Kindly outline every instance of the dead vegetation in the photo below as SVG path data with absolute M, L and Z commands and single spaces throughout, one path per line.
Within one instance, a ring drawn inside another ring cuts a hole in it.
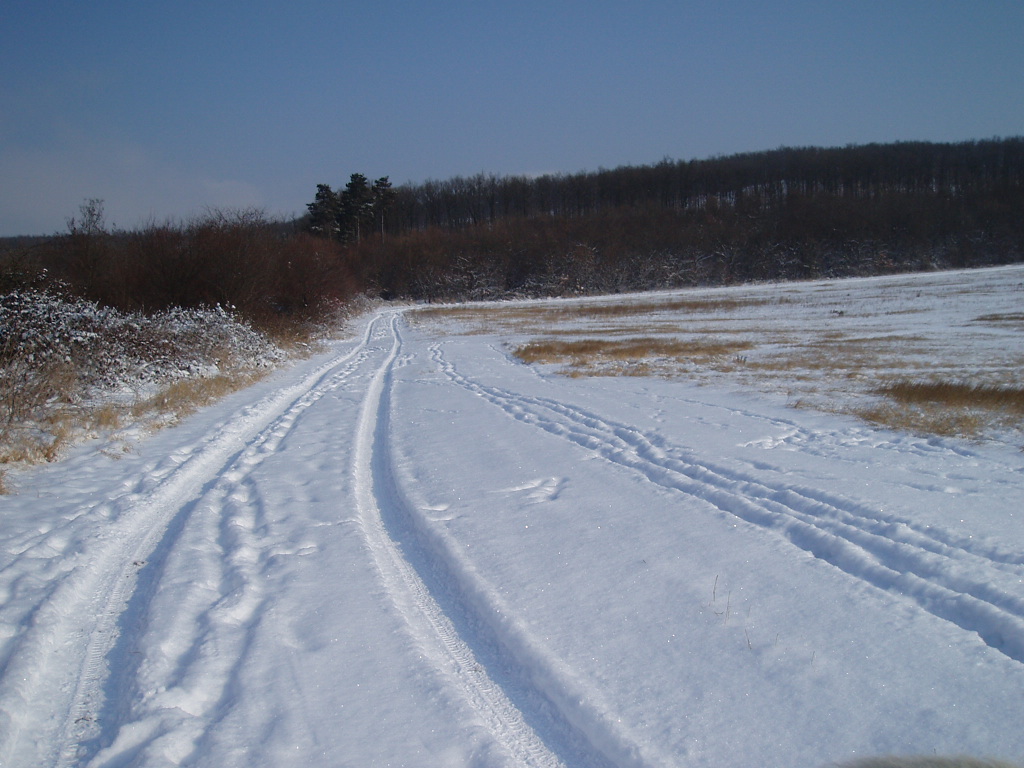
M 527 363 L 560 364 L 569 375 L 650 375 L 667 365 L 705 364 L 716 358 L 732 355 L 751 348 L 752 344 L 742 341 L 721 342 L 702 340 L 689 341 L 679 339 L 652 337 L 614 339 L 589 338 L 574 340 L 542 340 L 530 342 L 514 349 L 515 356 Z
M 970 344 L 954 344 L 928 314 L 943 311 L 971 289 L 944 287 L 941 300 L 913 291 L 878 290 L 861 306 L 838 284 L 824 284 L 815 296 L 781 286 L 778 291 L 726 296 L 714 292 L 709 295 L 604 298 L 579 301 L 433 307 L 413 311 L 412 321 L 451 332 L 527 337 L 512 347 L 512 354 L 527 364 L 553 366 L 565 376 L 654 376 L 684 379 L 697 384 L 732 384 L 784 395 L 792 405 L 857 416 L 885 428 L 979 440 L 999 430 L 1024 435 L 1024 397 L 1018 381 L 1024 358 L 1013 343 L 993 354 L 973 353 Z M 1024 314 L 1011 311 L 965 316 L 960 322 L 969 326 L 997 328 L 1000 333 L 1024 330 Z
M 996 426 L 995 420 L 985 418 L 982 414 L 933 405 L 919 408 L 908 408 L 887 402 L 883 402 L 873 406 L 857 409 L 854 413 L 865 420 L 883 428 L 920 434 L 975 439 L 979 438 L 985 430 Z
M 632 300 L 568 303 L 461 305 L 417 308 L 409 314 L 413 322 L 434 323 L 450 320 L 481 327 L 482 332 L 507 331 L 535 332 L 552 331 L 561 325 L 599 320 L 644 318 L 655 315 L 703 315 L 734 312 L 745 308 L 788 303 L 788 298 L 734 298 L 724 297 L 690 298 L 666 297 L 639 301 Z M 631 322 L 629 327 L 635 332 L 636 326 Z
M 974 319 L 974 322 L 985 323 L 1001 326 L 1007 326 L 1019 328 L 1024 328 L 1024 313 L 994 313 L 980 316 Z
M 285 357 L 279 345 L 223 309 L 172 309 L 147 315 L 121 312 L 51 291 L 20 289 L 0 296 L 0 464 L 52 461 L 74 440 L 119 429 L 126 420 L 143 426 L 169 423 L 233 390 L 250 383 Z
M 957 408 L 977 408 L 993 411 L 1004 411 L 1010 413 L 1024 414 L 1024 386 L 996 386 L 944 381 L 932 382 L 897 381 L 879 388 L 877 392 L 895 401 L 907 405 L 934 405 Z
M 132 405 L 128 411 L 133 419 L 139 419 L 154 415 L 177 421 L 214 402 L 229 394 L 257 382 L 265 373 L 261 371 L 240 370 L 196 379 L 182 379 L 171 383 L 163 387 L 155 394 Z
M 947 381 L 919 381 L 899 380 L 884 385 L 873 390 L 884 399 L 879 404 L 859 410 L 858 415 L 867 420 L 887 427 L 922 433 L 973 438 L 979 438 L 985 431 L 993 428 L 1020 429 L 1024 424 L 1024 388 L 1019 386 L 976 384 Z
M 189 415 L 231 393 L 253 384 L 266 374 L 266 369 L 237 368 L 226 372 L 180 379 L 161 386 L 152 394 L 135 399 L 121 397 L 113 400 L 93 399 L 74 403 L 74 392 L 66 389 L 61 396 L 38 406 L 20 419 L 8 423 L 0 431 L 0 465 L 27 464 L 56 461 L 71 444 L 100 435 L 116 435 L 126 424 L 145 432 L 174 424 Z M 0 467 L 0 495 L 7 492 L 4 480 L 4 471 Z

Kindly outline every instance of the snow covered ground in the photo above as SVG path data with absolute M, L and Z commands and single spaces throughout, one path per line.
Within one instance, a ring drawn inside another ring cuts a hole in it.
M 525 366 L 508 352 L 534 332 L 511 327 L 459 334 L 459 319 L 422 321 L 395 308 L 363 317 L 356 336 L 146 439 L 123 434 L 78 448 L 63 462 L 10 475 L 15 494 L 0 499 L 0 766 L 715 766 L 818 766 L 879 753 L 970 754 L 1024 762 L 1024 453 L 1009 438 L 982 443 L 885 431 L 844 415 L 786 406 L 807 382 L 785 385 L 777 371 L 759 391 L 748 367 L 687 377 L 565 377 L 549 366 Z M 1011 368 L 1024 351 L 1020 320 L 1024 268 L 686 293 L 691 296 L 790 296 L 800 300 L 749 302 L 746 310 L 766 330 L 781 322 L 809 328 L 885 314 L 894 334 L 986 349 Z M 929 340 L 919 354 L 944 360 Z M 636 315 L 640 334 L 658 318 Z

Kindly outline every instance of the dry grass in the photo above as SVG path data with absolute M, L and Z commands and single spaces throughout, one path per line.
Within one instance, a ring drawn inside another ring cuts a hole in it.
M 77 377 L 72 366 L 61 362 L 45 364 L 34 368 L 25 361 L 15 360 L 5 367 L 4 375 L 0 379 L 0 463 L 53 461 L 66 444 L 73 429 L 72 403 L 77 383 Z
M 793 405 L 861 417 L 884 428 L 980 439 L 1000 431 L 1024 434 L 1024 397 L 1017 383 L 1023 360 L 1008 346 L 1005 353 L 981 358 L 962 343 L 953 345 L 942 334 L 920 333 L 921 324 L 911 319 L 903 326 L 887 319 L 894 314 L 912 316 L 937 311 L 934 297 L 902 296 L 894 307 L 888 292 L 867 300 L 892 306 L 865 314 L 857 309 L 860 298 L 822 300 L 827 285 L 807 303 L 791 295 L 720 297 L 657 297 L 647 301 L 602 299 L 575 303 L 548 302 L 532 305 L 436 307 L 415 312 L 421 323 L 453 321 L 443 326 L 445 332 L 505 334 L 529 338 L 512 351 L 523 363 L 556 365 L 564 376 L 644 376 L 683 377 L 695 383 L 728 382 L 786 396 Z M 974 322 L 998 325 L 1003 332 L 1024 326 L 1024 313 L 1012 311 L 976 316 Z M 941 382 L 960 379 L 974 384 L 912 384 L 892 381 L 895 375 L 908 381 L 929 376 Z M 780 312 L 748 313 L 745 308 L 780 305 Z M 792 326 L 790 315 L 807 317 L 812 325 Z
M 238 372 L 194 379 L 184 379 L 173 382 L 163 388 L 156 394 L 131 406 L 130 413 L 133 418 L 137 419 L 154 414 L 171 417 L 176 420 L 186 417 L 204 406 L 211 404 L 231 393 L 253 384 L 262 377 L 262 373 L 250 371 Z
M 967 408 L 976 408 L 1024 414 L 1024 387 L 971 384 L 944 381 L 930 382 L 897 381 L 879 388 L 876 392 L 901 403 L 911 405 L 932 404 L 946 407 Z
M 692 314 L 709 314 L 733 312 L 748 307 L 789 303 L 786 298 L 683 298 L 672 297 L 637 302 L 625 301 L 614 303 L 592 303 L 588 302 L 559 304 L 547 303 L 534 305 L 454 306 L 419 308 L 410 312 L 409 317 L 415 322 L 425 322 L 453 320 L 468 326 L 467 333 L 494 332 L 550 332 L 561 324 L 613 319 L 628 319 L 635 333 L 635 317 L 661 313 Z
M 277 344 L 222 310 L 171 309 L 151 315 L 119 312 L 55 292 L 25 291 L 0 295 L 0 463 L 35 463 L 54 460 L 72 442 L 119 430 L 127 419 L 146 429 L 170 423 L 251 382 L 287 352 L 293 358 L 314 348 L 306 339 L 312 328 L 284 322 L 275 329 Z M 124 397 L 127 390 L 147 391 L 156 386 L 164 386 L 158 395 L 133 404 Z
M 785 376 L 813 376 L 819 378 L 841 378 L 845 380 L 853 378 L 874 378 L 876 370 L 888 364 L 898 364 L 905 370 L 927 369 L 927 363 L 901 358 L 895 353 L 847 345 L 841 345 L 828 350 L 801 346 L 747 363 L 747 369 L 778 378 Z
M 628 317 L 666 312 L 691 314 L 732 312 L 740 309 L 771 304 L 785 303 L 785 299 L 739 298 L 674 298 L 637 302 L 623 302 L 611 304 L 592 304 L 582 303 L 578 305 L 566 307 L 563 311 L 573 319 L 616 317 Z
M 49 412 L 44 421 L 37 424 L 16 426 L 4 432 L 0 450 L 0 463 L 33 463 L 54 461 L 68 444 L 75 430 L 74 418 L 65 410 Z
M 980 316 L 974 319 L 974 322 L 979 322 L 1000 325 L 1019 326 L 1024 326 L 1024 313 L 994 313 Z
M 108 403 L 101 406 L 93 411 L 90 415 L 90 419 L 95 429 L 103 431 L 109 431 L 117 429 L 122 425 L 122 412 L 120 408 L 112 403 Z
M 239 371 L 203 378 L 178 380 L 166 386 L 156 394 L 134 403 L 52 404 L 36 418 L 10 425 L 0 433 L 0 464 L 30 464 L 55 461 L 69 445 L 86 437 L 116 432 L 127 422 L 134 422 L 146 428 L 157 428 L 175 422 L 233 392 L 252 384 L 265 374 L 250 370 Z M 8 492 L 0 468 L 0 496 Z
M 878 405 L 854 410 L 853 414 L 873 424 L 888 429 L 920 434 L 977 439 L 985 430 L 994 426 L 993 421 L 978 414 L 945 407 L 933 406 L 914 408 L 900 407 L 889 402 Z
M 677 364 L 702 363 L 750 349 L 754 345 L 744 341 L 683 340 L 670 338 L 639 337 L 627 339 L 609 339 L 587 338 L 575 340 L 536 340 L 520 346 L 513 350 L 514 355 L 526 363 L 559 364 L 565 366 L 570 375 L 646 375 L 652 371 L 652 365 L 669 361 Z
M 884 397 L 881 403 L 856 410 L 855 414 L 871 422 L 888 428 L 920 433 L 978 439 L 991 429 L 998 428 L 1024 431 L 1024 388 L 1018 386 L 977 384 L 943 381 L 921 382 L 901 380 L 886 384 L 873 390 L 874 394 Z
M 6 438 L 7 433 L 32 416 L 34 412 L 48 403 L 68 402 L 72 399 L 78 380 L 74 367 L 61 361 L 34 366 L 31 360 L 16 359 L 3 366 L 3 374 L 0 378 L 0 443 Z
M 705 327 L 703 333 L 681 338 L 677 335 L 618 338 L 611 332 L 600 338 L 569 339 L 553 333 L 517 347 L 513 353 L 525 363 L 558 364 L 567 376 L 684 376 L 696 382 L 727 373 L 757 388 L 769 390 L 785 388 L 798 406 L 854 415 L 885 428 L 927 434 L 977 439 L 997 428 L 1024 432 L 1024 388 L 1010 383 L 963 384 L 945 381 L 921 382 L 902 380 L 879 385 L 879 377 L 898 369 L 909 374 L 935 370 L 938 350 L 920 336 L 851 336 L 832 330 L 801 342 L 782 335 L 762 335 L 757 344 L 739 336 L 736 328 L 732 334 L 712 333 Z M 984 375 L 997 380 L 1015 376 L 1012 368 L 1000 371 L 996 365 Z M 865 398 L 883 398 L 866 406 L 860 405 Z M 759 350 L 748 358 L 745 351 Z

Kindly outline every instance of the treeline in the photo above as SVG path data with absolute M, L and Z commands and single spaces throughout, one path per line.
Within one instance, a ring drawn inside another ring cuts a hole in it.
M 476 298 L 648 289 L 684 285 L 871 274 L 884 271 L 976 266 L 1021 260 L 1024 249 L 1024 137 L 949 144 L 915 142 L 832 148 L 793 148 L 692 161 L 665 160 L 654 165 L 527 178 L 481 175 L 388 188 L 387 205 L 376 208 L 376 237 L 348 239 L 347 251 L 359 279 L 384 295 L 417 299 Z
M 690 161 L 664 160 L 657 164 L 569 174 L 545 175 L 535 178 L 481 174 L 395 188 L 388 216 L 388 231 L 393 233 L 429 227 L 462 228 L 514 217 L 548 216 L 578 218 L 624 207 L 653 207 L 680 210 L 700 210 L 711 204 L 736 206 L 749 214 L 778 209 L 794 198 L 856 200 L 898 195 L 932 196 L 944 194 L 963 199 L 1019 188 L 1024 170 L 1024 137 L 952 144 L 909 142 L 833 148 L 791 148 Z
M 68 220 L 67 232 L 43 239 L 12 240 L 5 252 L 0 252 L 0 295 L 27 289 L 56 292 L 125 312 L 149 314 L 173 308 L 222 307 L 260 330 L 288 335 L 301 331 L 301 326 L 317 322 L 336 307 L 362 291 L 341 244 L 298 230 L 294 224 L 272 221 L 259 210 L 215 212 L 189 222 L 159 224 L 132 231 L 109 229 L 105 224 L 102 200 L 94 199 L 82 204 L 79 216 Z
M 312 322 L 357 293 L 428 301 L 581 294 L 766 280 L 845 276 L 1006 263 L 1024 260 L 1024 137 L 951 144 L 901 143 L 828 149 L 799 148 L 533 178 L 484 175 L 392 187 L 386 176 L 373 181 L 354 173 L 342 188 L 319 185 L 306 217 L 290 222 L 270 221 L 258 211 L 211 214 L 191 222 L 150 226 L 136 231 L 110 231 L 104 224 L 101 200 L 88 200 L 65 233 L 44 239 L 12 240 L 0 255 L 0 294 L 20 286 L 47 284 L 118 310 L 150 312 L 173 307 L 227 306 L 261 328 Z

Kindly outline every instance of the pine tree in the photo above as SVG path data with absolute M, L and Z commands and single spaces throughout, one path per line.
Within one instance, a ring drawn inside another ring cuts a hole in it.
M 374 219 L 383 239 L 384 233 L 386 211 L 390 208 L 396 196 L 388 177 L 384 176 L 374 181 L 372 189 L 372 206 Z
M 373 204 L 373 192 L 365 176 L 358 173 L 353 173 L 345 189 L 340 192 L 341 218 L 342 223 L 341 236 L 343 242 L 359 242 L 365 225 L 372 225 L 374 215 Z
M 310 222 L 309 227 L 312 232 L 320 236 L 331 239 L 338 239 L 341 231 L 341 216 L 342 210 L 340 197 L 327 184 L 318 184 L 315 198 L 313 202 L 306 205 L 310 215 Z

